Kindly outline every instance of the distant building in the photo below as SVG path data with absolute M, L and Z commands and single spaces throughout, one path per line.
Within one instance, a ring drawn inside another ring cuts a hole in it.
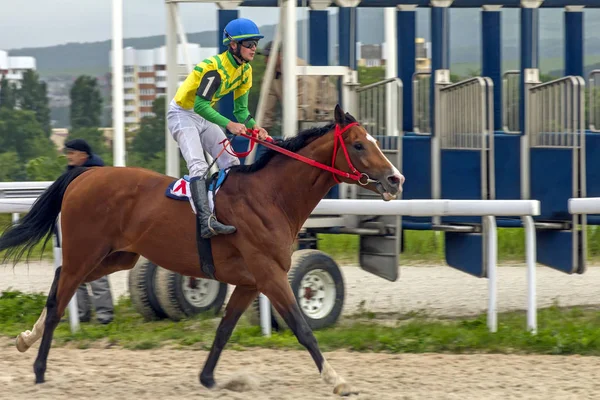
M 50 138 L 54 144 L 57 150 L 60 152 L 64 149 L 64 144 L 66 141 L 69 134 L 69 129 L 65 128 L 53 128 L 51 134 Z M 105 144 L 110 148 L 112 148 L 113 132 L 113 127 L 102 127 L 97 129 L 103 132 L 104 140 Z
M 380 44 L 365 44 L 357 43 L 357 63 L 359 66 L 370 67 L 378 67 L 385 66 L 387 58 L 386 43 Z M 431 43 L 422 38 L 415 38 L 415 44 L 416 48 L 415 51 L 416 71 L 426 71 L 430 69 L 431 55 Z
M 124 68 L 124 121 L 126 130 L 136 129 L 139 125 L 142 118 L 146 116 L 152 116 L 152 103 L 158 97 L 165 96 L 167 91 L 166 46 L 154 49 L 140 50 L 129 47 L 125 48 L 123 56 Z M 194 65 L 218 53 L 218 48 L 202 48 L 197 44 L 189 43 L 187 47 L 190 61 Z M 184 81 L 188 74 L 182 44 L 178 44 L 178 86 Z M 112 51 L 111 53 L 111 67 L 112 65 Z
M 20 87 L 24 72 L 28 70 L 36 70 L 36 61 L 34 57 L 24 56 L 9 56 L 7 51 L 0 50 L 0 77 L 4 76 L 11 82 L 15 83 L 18 89 Z

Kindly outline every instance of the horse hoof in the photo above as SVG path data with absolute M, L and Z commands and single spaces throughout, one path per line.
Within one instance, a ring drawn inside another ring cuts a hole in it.
M 16 347 L 19 352 L 26 352 L 30 347 L 31 346 L 27 345 L 23 337 L 24 333 L 22 333 L 18 335 L 16 339 Z
M 35 383 L 37 384 L 41 384 L 45 382 L 44 376 L 36 376 L 36 378 Z
M 354 389 L 350 384 L 344 382 L 339 384 L 334 388 L 333 393 L 340 396 L 344 396 L 357 395 L 359 394 L 358 390 Z
M 200 376 L 200 381 L 203 386 L 209 389 L 211 389 L 215 387 L 216 383 L 213 377 L 211 376 L 203 377 L 205 376 Z

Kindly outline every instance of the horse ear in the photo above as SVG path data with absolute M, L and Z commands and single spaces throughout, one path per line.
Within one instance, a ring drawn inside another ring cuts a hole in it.
M 339 104 L 337 104 L 335 108 L 334 114 L 335 118 L 335 122 L 340 125 L 345 125 L 346 119 L 345 113 Z
M 353 115 L 352 115 L 348 112 L 345 113 L 345 118 L 347 122 L 354 123 L 352 122 L 357 122 Z

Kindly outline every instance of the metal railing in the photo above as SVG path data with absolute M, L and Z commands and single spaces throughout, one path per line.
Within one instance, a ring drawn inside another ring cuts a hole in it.
M 361 87 L 356 89 L 356 93 L 358 98 L 358 118 L 372 135 L 383 136 L 399 136 L 402 131 L 403 85 L 401 80 L 397 78 L 390 78 L 385 80 Z
M 589 127 L 590 131 L 595 132 L 600 132 L 600 70 L 592 70 L 589 75 Z
M 519 121 L 520 89 L 520 71 L 516 70 L 505 71 L 503 75 L 502 100 L 503 124 L 503 130 L 507 133 L 520 133 Z
M 426 134 L 431 134 L 430 107 L 431 72 L 416 72 L 413 76 L 413 130 L 415 133 Z
M 436 132 L 440 138 L 440 147 L 444 149 L 475 149 L 488 150 L 492 147 L 494 130 L 493 121 L 493 83 L 491 79 L 486 77 L 475 77 L 457 83 L 448 85 L 440 89 L 440 106 L 439 121 L 436 119 Z
M 579 148 L 583 145 L 585 130 L 585 83 L 582 77 L 575 76 L 569 76 L 552 81 L 536 85 L 529 88 L 527 110 L 527 131 L 529 138 L 530 147 Z

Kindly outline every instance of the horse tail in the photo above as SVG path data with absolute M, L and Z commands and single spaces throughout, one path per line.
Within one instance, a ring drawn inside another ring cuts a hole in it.
M 6 251 L 3 257 L 3 264 L 6 260 L 13 259 L 15 265 L 26 251 L 28 259 L 34 247 L 42 238 L 46 237 L 42 249 L 42 254 L 54 230 L 57 218 L 61 210 L 62 202 L 66 189 L 73 180 L 88 169 L 84 167 L 76 167 L 65 172 L 39 197 L 36 200 L 29 211 L 17 224 L 10 226 L 4 231 L 0 237 L 0 252 Z

